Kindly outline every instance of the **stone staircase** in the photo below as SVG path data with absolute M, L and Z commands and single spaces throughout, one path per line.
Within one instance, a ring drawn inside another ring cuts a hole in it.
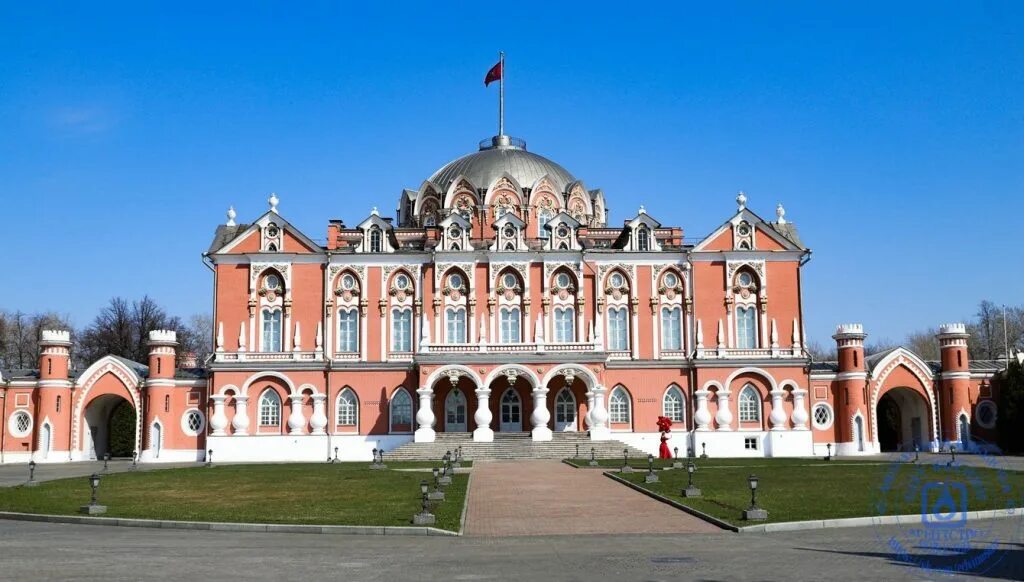
M 555 433 L 552 441 L 534 442 L 529 433 L 495 433 L 493 443 L 474 442 L 471 433 L 446 433 L 438 432 L 434 443 L 407 443 L 385 453 L 385 461 L 420 460 L 439 460 L 448 451 L 452 451 L 461 446 L 464 460 L 550 459 L 574 458 L 578 447 L 580 457 L 589 459 L 592 447 L 597 458 L 622 458 L 624 449 L 628 449 L 631 459 L 646 458 L 647 454 L 620 441 L 591 441 L 587 433 Z

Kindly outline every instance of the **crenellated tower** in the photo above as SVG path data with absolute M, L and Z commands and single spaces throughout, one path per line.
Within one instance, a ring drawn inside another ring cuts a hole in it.
M 940 388 L 939 392 L 941 403 L 939 407 L 942 416 L 943 438 L 943 445 L 947 447 L 951 445 L 961 448 L 970 448 L 970 429 L 972 410 L 970 399 L 970 376 L 967 340 L 969 336 L 964 323 L 948 323 L 940 326 L 939 332 L 936 336 L 940 346 L 941 358 Z
M 70 332 L 63 330 L 43 330 L 40 337 L 38 406 L 36 434 L 32 445 L 33 457 L 37 462 L 61 462 L 69 460 L 71 425 L 71 383 L 69 377 L 70 351 L 71 343 Z
M 177 341 L 176 332 L 172 330 L 154 330 L 149 332 L 149 355 L 148 359 L 149 373 L 145 386 L 143 435 L 141 458 L 148 461 L 157 460 L 161 449 L 165 447 L 169 431 L 174 425 L 171 418 L 174 384 Z
M 867 375 L 865 370 L 864 353 L 864 341 L 867 335 L 864 331 L 862 324 L 850 323 L 839 325 L 833 337 L 837 344 L 839 370 L 836 379 L 837 391 L 835 395 L 836 411 L 836 452 L 841 455 L 866 454 L 872 452 L 871 441 L 868 432 L 870 414 L 867 406 L 866 387 Z

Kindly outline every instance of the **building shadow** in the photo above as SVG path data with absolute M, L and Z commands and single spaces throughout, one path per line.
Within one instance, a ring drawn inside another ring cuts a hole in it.
M 944 551 L 940 554 L 934 554 L 944 559 L 935 562 L 935 566 L 929 569 L 925 569 L 896 552 L 887 552 L 849 551 L 802 547 L 794 549 L 814 552 L 852 556 L 857 556 L 887 560 L 890 564 L 919 570 L 924 574 L 930 573 L 952 575 L 960 575 L 999 580 L 1024 580 L 1024 543 L 997 543 L 998 549 L 994 551 L 993 555 L 982 561 L 973 569 L 965 569 L 961 571 L 943 570 L 941 566 L 950 566 L 956 564 L 964 564 L 982 555 L 984 550 L 980 549 L 972 549 L 964 551 Z M 914 556 L 926 557 L 931 549 L 918 546 L 914 549 L 918 551 Z

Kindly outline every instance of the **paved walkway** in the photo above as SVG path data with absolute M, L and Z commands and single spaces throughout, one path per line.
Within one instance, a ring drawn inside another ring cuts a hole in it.
M 466 535 L 489 536 L 518 536 L 547 535 L 721 532 L 718 528 L 613 481 L 599 471 L 575 469 L 557 461 L 539 460 L 508 462 L 475 462 L 469 495 L 465 527 Z
M 37 463 L 34 476 L 36 481 L 44 481 L 77 477 L 86 477 L 94 473 L 104 474 L 102 461 L 85 461 L 70 463 Z M 0 487 L 9 487 L 23 484 L 28 480 L 29 470 L 27 463 L 0 465 Z M 139 464 L 136 470 L 143 471 L 181 467 L 200 466 L 202 463 L 161 463 L 159 464 Z M 132 470 L 130 460 L 117 459 L 109 462 L 107 473 L 123 472 Z

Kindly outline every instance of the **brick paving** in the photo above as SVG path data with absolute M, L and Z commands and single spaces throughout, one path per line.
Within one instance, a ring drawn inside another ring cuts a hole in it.
M 722 532 L 719 528 L 639 493 L 604 476 L 601 471 L 576 469 L 557 461 L 532 460 L 511 462 L 480 462 L 474 464 L 465 525 L 465 535 L 491 536 L 570 535 L 576 534 L 707 533 Z

